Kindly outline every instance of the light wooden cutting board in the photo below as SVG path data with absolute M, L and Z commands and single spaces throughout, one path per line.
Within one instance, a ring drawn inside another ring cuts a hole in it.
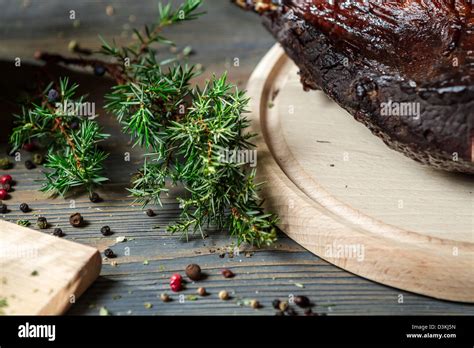
M 257 140 L 258 150 L 258 178 L 266 183 L 261 194 L 266 200 L 266 207 L 280 215 L 280 227 L 290 237 L 313 253 L 346 270 L 375 281 L 402 289 L 438 298 L 466 302 L 474 302 L 474 176 L 446 173 L 421 165 L 390 149 L 364 126 L 321 92 L 304 92 L 300 83 L 297 68 L 277 44 L 267 55 L 255 70 L 248 84 L 248 91 L 251 101 L 252 130 L 261 134 Z
M 0 304 L 0 313 L 10 315 L 56 315 L 63 314 L 92 283 L 99 275 L 102 261 L 100 254 L 97 249 L 79 244 L 0 220 Z

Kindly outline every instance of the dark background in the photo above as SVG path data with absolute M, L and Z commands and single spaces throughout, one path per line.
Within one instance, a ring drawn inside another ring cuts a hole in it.
M 106 201 L 97 205 L 90 204 L 86 196 L 75 197 L 77 211 L 81 212 L 89 223 L 86 228 L 71 230 L 67 221 L 71 212 L 69 199 L 49 199 L 37 191 L 40 185 L 41 169 L 27 171 L 20 162 L 9 172 L 19 183 L 7 204 L 16 208 L 20 202 L 28 202 L 34 210 L 28 217 L 33 222 L 37 213 L 43 215 L 55 226 L 63 228 L 69 239 L 94 246 L 102 250 L 110 246 L 118 255 L 116 268 L 104 262 L 101 276 L 70 310 L 70 314 L 98 314 L 100 307 L 106 306 L 113 315 L 137 314 L 244 315 L 275 314 L 270 302 L 275 298 L 285 299 L 291 294 L 306 294 L 316 305 L 314 312 L 332 314 L 474 314 L 474 306 L 435 300 L 376 284 L 335 267 L 306 251 L 283 235 L 275 246 L 258 250 L 247 249 L 232 257 L 227 252 L 223 259 L 218 256 L 233 248 L 226 232 L 209 231 L 206 239 L 195 236 L 187 243 L 176 236 L 170 236 L 165 230 L 166 225 L 178 216 L 179 208 L 172 195 L 164 200 L 164 208 L 156 208 L 157 216 L 153 218 L 146 217 L 139 207 L 132 206 L 126 190 L 130 176 L 142 161 L 141 150 L 131 148 L 128 137 L 122 135 L 116 121 L 99 108 L 99 120 L 113 137 L 103 147 L 112 154 L 107 162 L 107 175 L 112 181 L 99 191 Z M 0 126 L 1 152 L 5 153 L 7 137 L 11 129 L 11 114 L 17 106 L 12 101 L 33 80 L 37 69 L 32 57 L 35 51 L 40 50 L 70 55 L 67 47 L 70 40 L 77 40 L 82 47 L 99 49 L 98 33 L 108 39 L 115 37 L 119 43 L 131 40 L 132 28 L 154 21 L 157 16 L 157 1 L 143 1 L 0 0 L 0 68 L 2 72 L 0 83 L 1 122 Z M 202 64 L 206 70 L 200 82 L 213 73 L 219 74 L 228 69 L 230 80 L 243 88 L 254 67 L 275 41 L 261 25 L 257 16 L 241 11 L 226 0 L 206 0 L 206 13 L 200 20 L 183 24 L 165 32 L 182 47 L 190 44 L 195 52 L 191 60 Z M 211 295 L 181 304 L 173 294 L 175 301 L 165 304 L 159 300 L 159 293 L 169 291 L 168 280 L 173 273 L 182 272 L 188 263 L 198 263 L 209 276 L 204 282 L 188 285 L 184 295 L 194 294 L 198 286 L 205 286 Z M 51 70 L 55 76 L 69 76 L 81 85 L 81 90 L 101 107 L 103 94 L 112 86 L 108 79 L 95 77 L 86 72 L 72 72 L 61 68 Z M 259 311 L 239 305 L 239 300 L 257 298 L 264 306 Z M 233 280 L 223 279 L 219 271 L 225 267 L 232 269 L 237 274 Z M 230 291 L 233 299 L 226 302 L 218 300 L 217 293 L 223 289 Z M 110 225 L 115 234 L 107 239 L 99 233 L 102 225 Z M 14 221 L 23 216 L 15 209 L 3 218 Z M 134 239 L 125 243 L 115 244 L 117 235 Z M 22 67 L 16 68 L 12 62 L 15 57 L 22 58 Z M 124 152 L 131 152 L 132 162 L 123 162 Z M 110 4 L 114 9 L 114 16 L 108 16 L 105 9 Z M 69 10 L 75 10 L 77 23 L 69 19 Z M 124 256 L 124 247 L 130 247 L 130 256 Z M 239 58 L 240 66 L 233 66 L 233 58 Z M 145 309 L 144 302 L 153 303 L 153 308 Z M 24 153 L 23 162 L 32 155 Z M 399 303 L 399 295 L 403 295 L 403 303 Z

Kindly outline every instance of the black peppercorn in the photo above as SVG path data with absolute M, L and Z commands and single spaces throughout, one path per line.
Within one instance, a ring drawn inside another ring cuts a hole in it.
M 151 217 L 155 216 L 155 212 L 151 209 L 147 209 L 146 213 L 147 215 L 147 216 Z
M 109 248 L 105 250 L 104 253 L 105 257 L 110 258 L 115 258 L 116 256 L 116 254 Z
M 101 231 L 101 234 L 105 236 L 108 236 L 112 234 L 112 232 L 109 226 L 103 226 L 100 231 Z
M 48 228 L 48 223 L 46 218 L 44 217 L 39 217 L 37 220 L 37 227 L 41 229 L 45 229 Z
M 65 235 L 61 228 L 55 228 L 53 232 L 53 235 L 58 237 L 62 237 L 65 236 Z
M 201 269 L 199 265 L 195 264 L 191 264 L 186 267 L 185 272 L 186 274 L 191 280 L 196 281 L 200 280 L 202 276 Z
M 280 300 L 278 299 L 276 299 L 272 301 L 272 304 L 273 308 L 277 309 L 278 311 L 280 308 Z
M 24 213 L 26 213 L 30 212 L 30 209 L 28 205 L 29 204 L 24 203 L 20 204 L 20 208 L 19 206 L 20 210 Z
M 289 307 L 288 307 L 285 313 L 288 316 L 297 316 L 298 314 L 293 308 Z
M 36 166 L 31 160 L 27 160 L 26 162 L 25 160 L 25 165 L 26 169 L 30 170 L 36 168 Z
M 295 296 L 294 299 L 294 303 L 298 306 L 302 308 L 304 308 L 309 307 L 311 303 L 310 302 L 309 298 L 305 296 Z
M 97 203 L 101 201 L 101 197 L 95 192 L 92 192 L 89 197 L 90 201 L 93 203 Z
M 74 227 L 80 227 L 83 223 L 83 218 L 81 214 L 80 213 L 76 213 L 71 215 L 69 220 L 71 225 Z
M 0 214 L 6 214 L 8 211 L 7 205 L 0 203 Z

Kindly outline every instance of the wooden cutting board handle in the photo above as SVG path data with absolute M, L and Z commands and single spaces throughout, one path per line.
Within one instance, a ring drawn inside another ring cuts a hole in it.
M 59 315 L 64 313 L 92 283 L 100 273 L 102 261 L 100 253 L 97 249 L 52 236 L 46 233 L 37 231 L 0 220 L 0 300 L 3 304 L 0 308 L 1 314 L 14 315 Z

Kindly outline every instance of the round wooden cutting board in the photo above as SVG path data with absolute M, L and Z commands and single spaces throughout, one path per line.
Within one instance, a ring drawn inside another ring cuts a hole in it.
M 286 234 L 311 252 L 338 266 L 363 277 L 398 288 L 442 299 L 474 303 L 474 177 L 438 171 L 422 165 L 390 149 L 363 125 L 321 92 L 304 92 L 298 76 L 298 69 L 277 44 L 264 58 L 254 72 L 248 84 L 248 91 L 251 101 L 252 131 L 259 133 L 257 140 L 259 181 L 265 181 L 262 192 L 266 208 L 280 215 L 280 227 Z

